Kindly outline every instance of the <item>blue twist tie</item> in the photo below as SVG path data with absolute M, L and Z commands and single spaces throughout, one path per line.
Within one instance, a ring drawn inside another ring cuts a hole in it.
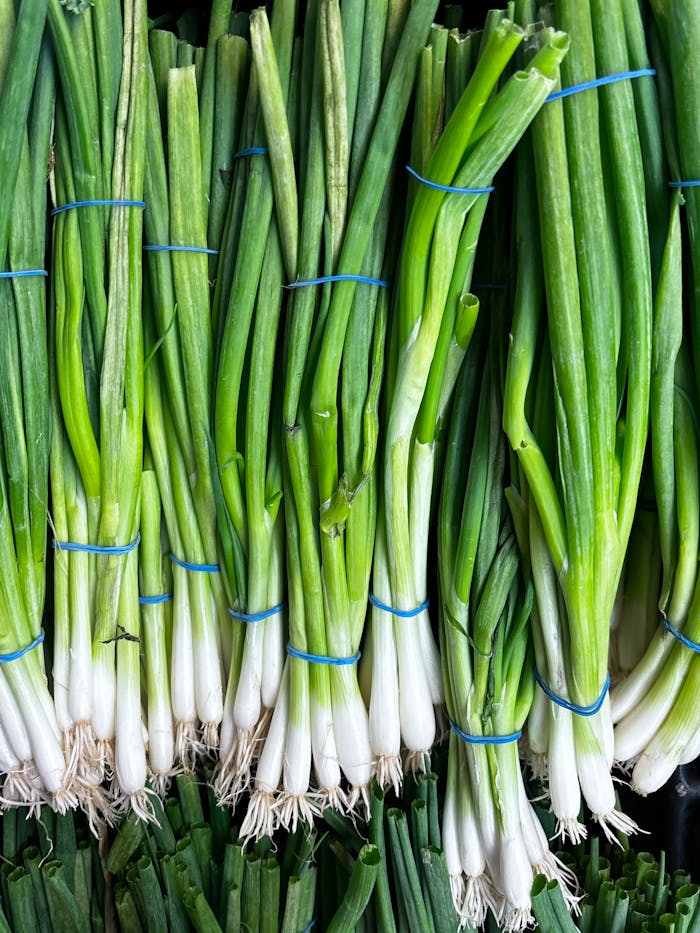
M 172 599 L 173 598 L 172 593 L 164 593 L 159 595 L 147 596 L 138 596 L 138 603 L 142 605 L 155 605 L 163 603 Z
M 629 71 L 602 77 L 567 88 L 556 91 L 552 93 L 545 99 L 545 103 L 550 102 L 576 94 L 580 92 L 615 83 L 619 81 L 647 76 L 654 76 L 656 73 L 655 69 L 646 68 L 637 70 Z
M 668 186 L 672 188 L 695 187 L 700 187 L 700 180 L 686 180 L 684 181 L 669 181 Z
M 233 154 L 233 159 L 243 158 L 258 154 L 263 155 L 269 154 L 269 150 L 265 147 L 250 147 L 240 150 Z
M 577 706 L 566 699 L 555 694 L 551 688 L 543 679 L 535 668 L 534 673 L 535 679 L 547 697 L 561 707 L 577 715 L 585 717 L 589 717 L 598 713 L 601 709 L 610 685 L 610 678 L 608 673 L 602 690 L 597 700 L 589 706 Z
M 55 207 L 51 212 L 51 216 L 74 208 L 78 208 L 86 206 L 112 206 L 135 207 L 145 209 L 146 205 L 144 201 L 134 200 L 95 199 L 97 200 L 87 200 L 72 202 Z
M 409 610 L 401 610 L 390 606 L 380 600 L 371 593 L 368 594 L 369 601 L 373 606 L 393 615 L 400 618 L 412 618 L 418 616 L 429 607 L 430 601 L 428 598 L 416 608 Z
M 44 642 L 45 634 L 43 627 L 39 634 L 30 644 L 25 647 L 6 654 L 0 654 L 0 663 L 9 663 L 19 659 Z
M 202 247 L 192 246 L 166 245 L 160 245 L 146 245 L 143 247 L 145 251 L 160 251 L 183 252 L 200 253 L 216 255 L 219 255 L 219 250 Z
M 340 666 L 352 665 L 358 662 L 361 656 L 360 650 L 353 657 L 339 658 L 312 654 L 301 651 L 295 648 L 288 642 L 286 648 L 288 654 L 299 659 L 312 663 L 325 665 Z
M 664 615 L 663 620 L 664 626 L 668 632 L 674 636 L 683 645 L 696 653 L 700 653 L 700 645 L 694 642 L 681 633 L 679 630 L 672 626 L 668 620 Z
M 172 562 L 184 569 L 191 572 L 214 573 L 219 572 L 220 568 L 218 564 L 203 564 L 191 563 L 181 559 L 171 552 L 169 556 Z
M 11 278 L 16 278 L 34 276 L 48 276 L 48 270 L 37 269 L 35 270 L 26 270 L 16 271 L 0 272 L 0 278 L 6 279 Z
M 348 281 L 353 281 L 373 285 L 380 287 L 389 287 L 390 282 L 379 279 L 361 275 L 349 274 L 339 274 L 333 275 L 323 276 L 316 278 L 294 282 L 284 286 L 288 289 L 296 289 L 304 287 L 333 282 Z
M 283 610 L 285 603 L 281 603 L 269 609 L 256 613 L 248 614 L 229 607 L 228 610 L 229 615 L 234 619 L 248 623 L 253 623 L 264 620 L 279 613 Z
M 475 195 L 486 194 L 494 191 L 496 187 L 492 186 L 479 188 L 466 188 L 444 185 L 432 181 L 422 176 L 409 165 L 405 168 L 414 178 L 422 184 L 428 187 L 445 192 L 470 195 Z
M 521 730 L 508 735 L 496 736 L 475 736 L 464 732 L 450 719 L 450 726 L 453 732 L 461 739 L 468 744 L 477 745 L 499 745 L 508 744 L 517 741 L 521 736 Z
M 67 541 L 59 541 L 54 538 L 53 545 L 55 550 L 91 553 L 101 555 L 113 555 L 118 556 L 125 555 L 133 551 L 138 545 L 141 539 L 140 532 L 138 532 L 136 538 L 130 544 L 124 545 L 103 546 L 79 543 Z

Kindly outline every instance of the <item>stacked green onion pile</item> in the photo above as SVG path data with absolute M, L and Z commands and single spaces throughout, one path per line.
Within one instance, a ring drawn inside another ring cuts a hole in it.
M 198 929 L 355 929 L 475 929 L 489 923 L 511 931 L 577 910 L 581 867 L 554 854 L 525 784 L 534 775 L 562 840 L 580 844 L 589 815 L 611 843 L 638 829 L 616 800 L 614 767 L 622 764 L 635 791 L 651 793 L 700 750 L 700 0 L 557 0 L 543 8 L 518 0 L 465 32 L 461 8 L 427 0 L 276 0 L 247 14 L 215 0 L 209 13 L 149 18 L 146 0 L 0 0 L 0 803 L 37 816 L 36 838 L 19 833 L 9 857 L 19 880 L 9 901 L 17 929 L 96 924 L 112 902 L 124 929 Z M 597 905 L 581 915 L 581 929 L 597 929 L 599 913 L 626 930 L 640 902 L 665 911 L 663 864 L 635 877 L 634 888 L 585 883 Z M 668 909 L 678 930 L 692 929 L 690 896 L 679 880 Z M 102 845 L 70 837 L 67 811 L 79 808 Z M 118 882 L 106 895 L 90 865 L 99 857 Z M 432 770 L 443 746 L 447 762 L 439 802 Z M 23 899 L 43 879 L 34 921 Z M 407 795 L 407 811 L 384 806 L 384 794 Z M 120 832 L 106 855 L 108 826 Z

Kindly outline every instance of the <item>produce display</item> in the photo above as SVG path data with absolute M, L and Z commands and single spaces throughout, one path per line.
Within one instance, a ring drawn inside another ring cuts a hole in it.
M 641 828 L 619 803 L 616 781 L 651 795 L 700 749 L 700 0 L 517 0 L 487 13 L 429 0 L 275 0 L 253 9 L 222 0 L 177 11 L 138 0 L 0 0 L 0 802 L 4 840 L 0 929 L 244 930 L 527 930 L 696 930 L 698 891 L 686 873 L 665 874 L 664 856 L 632 855 L 627 838 Z

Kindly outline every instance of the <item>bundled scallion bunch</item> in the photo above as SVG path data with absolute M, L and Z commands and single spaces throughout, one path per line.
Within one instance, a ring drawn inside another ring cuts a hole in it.
M 628 37 L 639 36 L 639 13 L 634 4 L 561 1 L 555 8 L 555 22 L 572 36 L 571 49 L 561 66 L 562 91 L 546 103 L 533 123 L 531 139 L 519 152 L 516 228 L 518 275 L 504 402 L 504 425 L 519 464 L 519 476 L 513 476 L 512 503 L 529 530 L 519 541 L 534 583 L 536 668 L 540 684 L 528 723 L 528 741 L 535 769 L 547 776 L 552 808 L 558 819 L 558 831 L 576 840 L 586 831 L 579 821 L 581 794 L 605 832 L 633 830 L 633 823 L 617 810 L 612 777 L 613 743 L 607 675 L 609 631 L 636 506 L 647 435 L 651 367 L 652 269 L 647 204 L 665 203 L 660 178 L 650 170 L 649 119 L 654 100 L 643 88 L 652 79 L 648 71 L 631 75 Z M 534 10 L 525 2 L 519 8 L 525 22 L 534 20 Z M 625 78 L 591 86 L 597 75 Z
M 46 678 L 42 629 L 46 586 L 47 503 L 50 432 L 46 322 L 46 181 L 56 80 L 50 50 L 42 40 L 47 2 L 24 2 L 16 11 L 11 4 L 3 9 L 3 38 L 0 50 L 0 321 L 2 356 L 0 363 L 0 625 L 0 770 L 6 776 L 1 794 L 6 803 L 34 806 L 48 798 L 60 812 L 75 804 L 75 798 L 63 753 L 60 732 Z
M 48 13 L 60 81 L 56 113 L 55 166 L 52 181 L 56 217 L 53 234 L 51 346 L 55 393 L 51 461 L 55 558 L 54 579 L 54 689 L 57 715 L 80 803 L 109 817 L 100 789 L 104 776 L 114 773 L 121 798 L 145 816 L 149 811 L 146 793 L 147 767 L 141 712 L 137 546 L 138 542 L 143 439 L 142 279 L 143 178 L 145 165 L 147 32 L 145 3 L 136 0 L 125 5 L 123 24 L 118 3 L 107 3 L 78 14 L 67 13 L 53 0 Z
M 497 90 L 498 82 L 525 33 L 504 17 L 496 16 L 482 40 L 480 58 L 434 149 L 412 204 L 399 262 L 400 278 L 396 316 L 393 322 L 385 420 L 382 489 L 373 578 L 373 603 L 370 632 L 371 694 L 369 703 L 372 745 L 381 784 L 400 783 L 402 770 L 401 753 L 405 746 L 407 769 L 422 769 L 434 743 L 443 697 L 439 657 L 426 610 L 426 557 L 437 442 L 461 362 L 471 337 L 479 305 L 469 291 L 477 241 L 493 177 L 508 157 L 553 87 L 556 69 L 567 48 L 565 37 L 556 33 L 526 71 L 517 71 Z
M 700 717 L 697 709 L 700 587 L 698 557 L 700 542 L 699 502 L 698 371 L 697 325 L 700 272 L 700 241 L 697 234 L 700 215 L 697 103 L 700 86 L 700 70 L 688 44 L 698 33 L 699 4 L 682 2 L 668 7 L 652 4 L 659 36 L 653 51 L 664 123 L 664 137 L 668 158 L 672 203 L 654 308 L 652 393 L 651 398 L 651 446 L 654 490 L 658 516 L 661 574 L 654 634 L 631 673 L 614 689 L 615 757 L 632 771 L 632 787 L 644 795 L 659 789 L 679 764 L 694 760 L 700 751 Z M 690 269 L 684 270 L 682 226 L 687 223 Z

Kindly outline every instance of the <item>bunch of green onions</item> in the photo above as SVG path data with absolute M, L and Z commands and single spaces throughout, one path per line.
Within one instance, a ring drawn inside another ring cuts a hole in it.
M 506 450 L 501 428 L 502 406 L 498 381 L 499 323 L 495 317 L 485 354 L 482 340 L 470 348 L 457 388 L 444 469 L 439 522 L 438 555 L 441 602 L 441 652 L 451 729 L 443 827 L 443 838 L 455 905 L 463 921 L 477 927 L 484 923 L 489 907 L 505 930 L 523 930 L 532 924 L 530 890 L 536 873 L 559 882 L 570 906 L 576 902 L 570 890 L 572 877 L 563 864 L 549 851 L 547 839 L 527 797 L 519 762 L 517 741 L 531 705 L 534 687 L 529 619 L 533 600 L 532 584 L 524 584 L 513 525 L 504 493 Z
M 562 65 L 560 82 L 569 95 L 547 102 L 532 125 L 532 154 L 523 146 L 519 159 L 516 225 L 518 276 L 504 403 L 504 425 L 521 470 L 513 482 L 513 506 L 525 513 L 530 534 L 520 542 L 534 581 L 536 663 L 542 689 L 537 691 L 528 726 L 528 741 L 536 768 L 546 776 L 559 832 L 576 839 L 586 832 L 579 820 L 581 794 L 606 833 L 634 830 L 634 824 L 617 810 L 612 779 L 613 739 L 607 684 L 609 630 L 636 505 L 647 434 L 651 364 L 652 276 L 646 204 L 659 190 L 645 184 L 645 123 L 637 117 L 638 100 L 632 86 L 650 81 L 649 73 L 594 89 L 586 84 L 597 76 L 626 75 L 630 69 L 627 35 L 633 36 L 640 17 L 633 4 L 560 2 L 555 8 L 555 22 L 576 39 Z M 519 11 L 525 23 L 534 19 L 534 9 L 524 2 Z
M 26 1 L 15 9 L 12 4 L 3 6 L 2 41 L 0 45 L 0 258 L 0 326 L 2 330 L 2 361 L 0 365 L 0 566 L 0 610 L 3 619 L 0 643 L 0 686 L 2 713 L 0 728 L 0 769 L 6 775 L 2 792 L 5 805 L 36 805 L 47 798 L 61 811 L 75 803 L 53 703 L 47 684 L 42 643 L 46 568 L 48 462 L 50 438 L 47 348 L 46 344 L 45 193 L 55 82 L 51 53 L 42 39 L 47 3 Z
M 252 63 L 226 217 L 214 303 L 214 315 L 219 341 L 214 407 L 214 435 L 220 487 L 219 526 L 231 596 L 230 613 L 233 617 L 233 647 L 227 685 L 217 784 L 220 799 L 233 802 L 250 781 L 251 765 L 278 699 L 284 656 L 284 530 L 282 501 L 282 466 L 280 344 L 278 333 L 284 299 L 283 239 L 275 215 L 270 156 L 265 150 L 263 121 L 268 79 L 260 64 L 262 46 L 271 42 L 275 50 L 279 84 L 273 89 L 282 115 L 295 99 L 289 84 L 294 73 L 292 55 L 295 3 L 279 3 L 274 5 L 271 33 L 259 10 L 250 17 Z
M 375 521 L 375 467 L 378 392 L 381 380 L 387 301 L 377 293 L 384 264 L 395 150 L 408 104 L 416 61 L 437 5 L 429 0 L 413 4 L 404 24 L 398 10 L 385 11 L 378 6 L 340 8 L 334 0 L 308 4 L 297 94 L 300 132 L 293 135 L 284 111 L 282 87 L 263 13 L 257 13 L 261 41 L 253 46 L 254 65 L 267 92 L 261 98 L 285 271 L 291 292 L 285 337 L 283 406 L 285 515 L 289 614 L 289 652 L 280 693 L 257 766 L 255 786 L 243 832 L 253 836 L 270 831 L 277 821 L 294 828 L 299 817 L 310 820 L 326 806 L 353 811 L 366 798 L 373 769 L 367 714 L 359 689 L 355 665 L 365 620 Z M 294 172 L 292 141 L 299 138 L 299 187 Z M 329 282 L 317 281 L 320 275 L 339 277 Z M 341 786 L 343 775 L 349 784 L 349 793 Z M 311 787 L 312 761 L 316 788 Z
M 147 40 L 145 2 L 125 4 L 123 26 L 118 3 L 109 3 L 83 12 L 67 13 L 53 0 L 48 12 L 61 87 L 56 113 L 55 165 L 52 186 L 55 209 L 50 353 L 54 372 L 53 434 L 51 461 L 55 537 L 54 596 L 56 710 L 81 804 L 109 816 L 100 787 L 105 776 L 114 773 L 119 799 L 148 816 L 146 751 L 141 716 L 137 551 L 143 440 L 143 374 L 141 308 L 141 258 L 142 240 Z
M 698 34 L 698 3 L 682 3 L 664 7 L 652 4 L 659 36 L 653 51 L 662 108 L 672 204 L 655 303 L 653 339 L 654 362 L 651 401 L 651 442 L 654 486 L 657 509 L 662 572 L 655 631 L 645 652 L 627 678 L 618 685 L 613 694 L 616 759 L 632 769 L 632 787 L 644 795 L 655 791 L 669 778 L 678 764 L 694 760 L 700 750 L 700 720 L 696 708 L 698 661 L 700 578 L 698 574 L 698 550 L 700 542 L 699 503 L 700 499 L 697 420 L 698 376 L 697 316 L 700 275 L 700 241 L 698 237 L 700 202 L 696 186 L 700 165 L 698 154 L 697 100 L 700 89 L 700 71 L 689 49 Z M 688 232 L 690 269 L 683 270 L 683 214 Z
M 566 50 L 565 38 L 557 34 L 527 72 L 516 72 L 496 94 L 497 83 L 525 33 L 507 19 L 499 17 L 482 41 L 481 57 L 426 166 L 427 184 L 421 184 L 413 200 L 401 254 L 398 308 L 392 335 L 392 359 L 388 375 L 383 484 L 373 581 L 375 599 L 371 622 L 371 681 L 370 722 L 373 750 L 381 783 L 399 783 L 402 771 L 401 746 L 406 747 L 406 765 L 411 770 L 423 768 L 436 736 L 436 713 L 443 701 L 438 655 L 425 607 L 425 534 L 431 503 L 435 437 L 449 402 L 459 364 L 471 336 L 478 306 L 469 292 L 476 243 L 492 179 L 515 146 L 553 86 L 553 73 Z

